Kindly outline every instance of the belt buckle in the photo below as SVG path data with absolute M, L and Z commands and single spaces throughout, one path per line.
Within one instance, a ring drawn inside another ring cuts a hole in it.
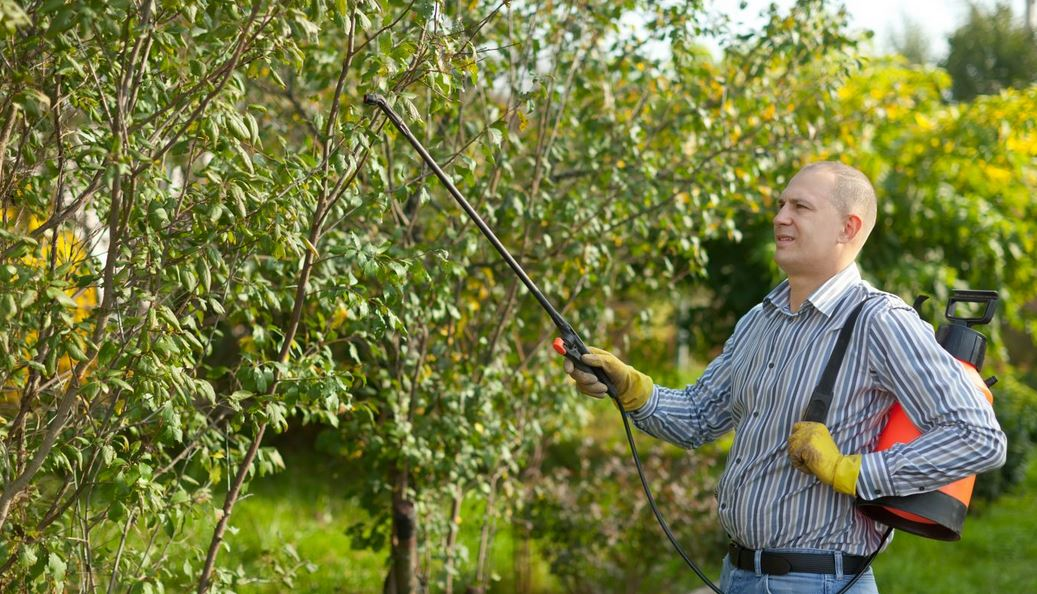
M 761 554 L 760 567 L 762 573 L 770 575 L 785 575 L 791 572 L 792 567 L 790 562 L 781 556 L 774 554 L 765 553 Z

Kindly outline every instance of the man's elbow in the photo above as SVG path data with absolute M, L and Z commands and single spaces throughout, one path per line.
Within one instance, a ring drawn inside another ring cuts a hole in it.
M 1007 438 L 1004 432 L 999 429 L 995 429 L 994 434 L 990 440 L 988 446 L 983 448 L 979 453 L 979 457 L 981 461 L 981 467 L 976 473 L 984 472 L 996 469 L 1001 467 L 1006 463 L 1007 449 Z

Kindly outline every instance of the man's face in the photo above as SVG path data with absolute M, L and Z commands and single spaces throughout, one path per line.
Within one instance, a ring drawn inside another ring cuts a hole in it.
M 812 171 L 798 174 L 792 179 L 779 199 L 779 210 L 773 220 L 776 247 L 775 260 L 787 275 L 824 275 L 837 273 L 841 253 L 840 238 L 844 219 L 830 199 L 835 186 L 834 176 L 824 171 Z

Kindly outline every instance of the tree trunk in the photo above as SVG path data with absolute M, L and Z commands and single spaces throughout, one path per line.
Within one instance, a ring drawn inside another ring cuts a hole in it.
M 481 594 L 486 590 L 487 574 L 486 568 L 490 544 L 494 541 L 495 531 L 495 509 L 497 486 L 499 475 L 499 470 L 495 470 L 490 481 L 490 490 L 487 496 L 486 507 L 480 534 L 480 541 L 477 559 L 475 585 L 468 588 L 467 594 Z
M 531 567 L 531 560 L 530 544 L 531 538 L 531 523 L 528 519 L 522 518 L 513 523 L 518 540 L 515 544 L 513 555 L 513 567 L 515 582 L 515 593 L 520 594 L 530 594 L 532 590 L 530 565 Z
M 455 493 L 452 499 L 449 528 L 445 548 L 445 583 L 444 594 L 453 594 L 454 552 L 459 531 L 460 515 L 464 497 L 464 493 L 460 483 L 455 486 Z
M 417 521 L 414 503 L 406 497 L 408 480 L 406 472 L 399 472 L 397 476 L 393 492 L 393 506 L 391 540 L 391 562 L 388 575 L 384 587 L 384 594 L 419 594 L 417 539 Z

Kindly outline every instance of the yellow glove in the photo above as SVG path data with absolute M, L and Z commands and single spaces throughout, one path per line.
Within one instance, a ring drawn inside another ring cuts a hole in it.
M 796 422 L 788 441 L 788 456 L 793 466 L 798 470 L 813 474 L 820 480 L 838 492 L 852 496 L 856 495 L 856 483 L 861 469 L 861 454 L 843 455 L 839 450 L 828 429 L 824 424 L 813 422 Z
M 589 366 L 602 368 L 617 389 L 620 402 L 626 411 L 632 411 L 642 407 L 648 400 L 653 391 L 654 383 L 650 377 L 625 364 L 609 352 L 588 346 L 590 353 L 582 355 L 582 361 Z M 606 386 L 593 374 L 576 369 L 572 361 L 566 358 L 564 362 L 565 371 L 576 381 L 577 387 L 583 393 L 596 398 L 603 398 L 607 393 Z

